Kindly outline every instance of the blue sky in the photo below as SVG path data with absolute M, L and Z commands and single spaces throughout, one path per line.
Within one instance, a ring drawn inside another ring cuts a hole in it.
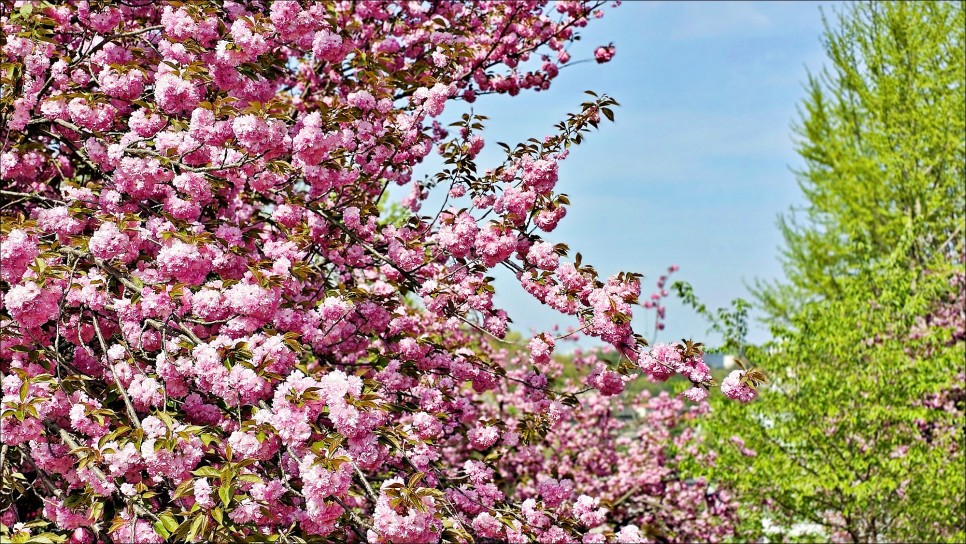
M 794 150 L 790 126 L 804 93 L 802 85 L 808 69 L 817 73 L 823 64 L 820 2 L 635 2 L 631 0 L 582 30 L 582 40 L 571 49 L 574 61 L 590 58 L 594 46 L 614 42 L 618 52 L 610 64 L 580 63 L 564 68 L 548 92 L 526 92 L 517 97 L 483 96 L 472 108 L 490 118 L 484 136 L 488 143 L 478 162 L 482 168 L 500 163 L 499 140 L 511 145 L 531 137 L 543 138 L 566 113 L 577 110 L 586 90 L 609 94 L 620 102 L 614 125 L 605 123 L 562 163 L 557 191 L 569 194 L 572 202 L 567 216 L 547 239 L 567 243 L 604 276 L 620 271 L 645 273 L 644 290 L 649 294 L 657 277 L 672 263 L 682 267 L 674 278 L 690 282 L 701 300 L 711 308 L 725 306 L 735 297 L 748 297 L 747 283 L 783 276 L 778 257 L 781 240 L 776 224 L 776 216 L 801 200 L 792 169 L 801 164 Z M 525 293 L 508 273 L 497 278 L 497 303 L 509 312 L 517 330 L 548 330 L 553 324 L 575 325 L 577 320 L 556 314 Z M 666 329 L 657 340 L 692 338 L 714 344 L 719 338 L 707 332 L 707 323 L 682 305 L 671 295 Z M 634 325 L 650 339 L 653 332 L 640 308 Z M 765 329 L 753 327 L 752 341 L 767 339 Z M 418 173 L 430 172 L 439 163 L 430 161 Z M 465 112 L 462 104 L 447 111 L 447 115 Z

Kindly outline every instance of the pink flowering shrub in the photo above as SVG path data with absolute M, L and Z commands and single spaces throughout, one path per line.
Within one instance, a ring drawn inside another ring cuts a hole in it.
M 455 492 L 473 499 L 478 507 L 488 504 L 487 496 L 515 496 L 523 500 L 523 515 L 538 540 L 556 541 L 555 532 L 576 526 L 584 542 L 721 541 L 732 535 L 737 518 L 737 506 L 729 492 L 703 478 L 691 478 L 688 468 L 696 463 L 708 470 L 715 466 L 715 454 L 701 452 L 702 439 L 692 423 L 710 410 L 708 404 L 673 397 L 665 393 L 654 396 L 645 391 L 635 398 L 622 401 L 604 391 L 591 391 L 561 378 L 562 364 L 554 362 L 538 365 L 543 371 L 541 385 L 549 382 L 575 394 L 585 391 L 578 404 L 568 396 L 554 398 L 543 394 L 523 372 L 525 352 L 511 357 L 510 382 L 497 391 L 498 403 L 481 405 L 480 418 L 506 429 L 499 446 L 486 450 L 493 469 L 474 461 L 464 467 L 471 480 Z M 593 369 L 602 362 L 601 352 L 576 352 L 573 363 L 579 369 Z M 514 530 L 506 525 L 486 535 L 499 540 L 513 540 Z M 486 508 L 474 521 L 474 526 L 487 524 L 489 514 L 498 515 Z M 546 421 L 537 421 L 527 415 L 545 411 L 551 415 Z M 466 451 L 467 445 L 462 441 L 450 441 L 455 451 Z M 544 436 L 539 443 L 529 440 L 530 433 Z M 638 541 L 630 536 L 642 532 Z
M 70 0 L 59 3 L 20 1 L 0 13 L 2 69 L 0 175 L 2 186 L 0 337 L 2 464 L 0 519 L 4 538 L 128 542 L 243 540 L 413 542 L 495 539 L 550 542 L 626 540 L 700 531 L 729 520 L 725 506 L 694 507 L 709 486 L 678 479 L 673 464 L 692 453 L 691 436 L 671 437 L 674 420 L 697 413 L 675 398 L 636 402 L 648 411 L 640 432 L 591 451 L 586 444 L 614 437 L 618 426 L 596 426 L 631 379 L 685 374 L 704 395 L 713 384 L 694 344 L 650 347 L 630 325 L 634 306 L 656 307 L 661 295 L 642 305 L 639 275 L 622 273 L 603 280 L 564 244 L 545 239 L 565 217 L 569 200 L 557 187 L 560 164 L 617 102 L 595 94 L 545 138 L 506 149 L 504 162 L 479 170 L 474 161 L 484 146 L 481 116 L 464 115 L 452 135 L 436 120 L 457 102 L 473 103 L 478 96 L 547 89 L 569 58 L 580 29 L 602 14 L 603 1 L 427 2 L 121 2 Z M 492 270 L 510 269 L 528 293 L 557 311 L 578 317 L 583 332 L 613 346 L 618 362 L 589 357 L 586 384 L 562 384 L 551 371 L 557 338 L 545 332 L 530 339 L 525 357 L 492 348 L 507 332 L 511 317 L 493 303 Z M 445 157 L 445 170 L 424 181 L 413 180 L 413 168 L 434 151 Z M 411 189 L 396 218 L 378 204 L 391 184 Z M 418 215 L 433 190 L 447 193 L 450 202 L 434 215 Z M 552 448 L 563 448 L 572 459 L 554 466 Z M 593 54 L 601 63 L 615 54 L 609 45 Z

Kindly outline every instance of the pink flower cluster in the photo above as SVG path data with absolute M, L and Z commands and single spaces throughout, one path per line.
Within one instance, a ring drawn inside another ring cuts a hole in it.
M 374 516 L 375 522 L 373 528 L 367 535 L 370 542 L 382 543 L 387 542 L 403 544 L 419 544 L 438 540 L 442 530 L 442 522 L 435 516 L 437 508 L 435 499 L 431 496 L 425 496 L 419 499 L 419 507 L 405 507 L 393 506 L 388 491 L 393 484 L 403 484 L 402 479 L 396 478 L 384 481 L 375 508 Z
M 708 395 L 707 387 L 711 380 L 710 368 L 704 361 L 700 353 L 690 353 L 681 345 L 655 344 L 650 350 L 641 352 L 638 361 L 639 368 L 654 382 L 663 382 L 675 374 L 679 374 L 691 381 L 694 386 L 683 394 L 695 402 L 703 401 Z M 749 387 L 754 397 L 754 388 Z M 721 389 L 724 393 L 724 384 Z M 731 398 L 737 398 L 731 396 L 726 393 Z
M 742 379 L 744 371 L 738 370 L 734 370 L 722 381 L 721 388 L 722 393 L 729 398 L 745 403 L 752 401 L 757 395 L 756 389 L 746 381 Z
M 5 525 L 40 530 L 78 542 L 257 540 L 285 533 L 292 538 L 421 543 L 440 539 L 444 529 L 473 538 L 550 542 L 635 536 L 605 504 L 607 485 L 673 497 L 666 509 L 692 513 L 707 485 L 683 481 L 655 448 L 642 452 L 593 433 L 614 431 L 603 410 L 633 377 L 626 358 L 636 359 L 653 378 L 669 366 L 703 384 L 699 357 L 673 358 L 674 348 L 647 352 L 630 324 L 642 290 L 635 274 L 619 274 L 604 280 L 565 245 L 544 239 L 565 217 L 569 200 L 559 189 L 561 163 L 615 102 L 605 95 L 588 102 L 553 134 L 511 149 L 498 167 L 480 167 L 484 117 L 468 113 L 450 132 L 439 119 L 455 101 L 473 102 L 477 96 L 547 89 L 576 48 L 580 29 L 601 14 L 599 2 L 441 2 L 328 2 L 118 3 L 66 0 L 60 3 L 23 2 L 0 15 L 0 55 L 15 81 L 0 99 L 8 110 L 0 141 L 0 167 L 5 199 L 0 247 L 0 369 L 3 373 L 0 423 L 7 467 L 30 483 L 0 515 Z M 579 317 L 582 331 L 613 346 L 625 365 L 581 355 L 592 392 L 562 379 L 553 352 L 566 335 L 536 334 L 520 352 L 496 348 L 492 337 L 505 338 L 512 320 L 494 299 L 496 268 L 510 268 L 526 291 L 555 310 Z M 443 155 L 444 172 L 418 181 L 415 169 L 436 151 Z M 385 202 L 390 186 L 408 187 L 402 205 Z M 435 215 L 420 212 L 435 193 L 448 200 Z M 547 444 L 571 453 L 554 470 Z M 668 534 L 688 524 L 667 514 Z M 728 392 L 745 399 L 743 384 L 728 383 Z M 657 490 L 658 482 L 674 482 L 680 489 Z M 658 440 L 671 440 L 657 418 Z

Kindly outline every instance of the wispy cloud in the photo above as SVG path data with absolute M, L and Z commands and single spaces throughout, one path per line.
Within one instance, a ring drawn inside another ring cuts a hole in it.
M 671 36 L 676 40 L 688 40 L 742 36 L 746 37 L 751 33 L 771 28 L 773 24 L 770 18 L 759 10 L 756 2 L 688 2 L 685 10 L 677 6 L 679 25 L 671 30 Z M 660 8 L 668 9 L 674 6 L 664 5 Z
M 608 93 L 621 101 L 616 124 L 604 124 L 562 163 L 557 190 L 570 194 L 573 203 L 559 229 L 546 235 L 549 241 L 566 241 L 605 276 L 622 269 L 648 274 L 647 285 L 671 263 L 682 265 L 681 279 L 687 279 L 710 307 L 726 306 L 735 296 L 747 296 L 743 280 L 755 277 L 773 278 L 783 274 L 776 257 L 781 234 L 774 226 L 776 216 L 800 197 L 789 167 L 798 165 L 789 127 L 802 96 L 803 64 L 817 70 L 824 57 L 820 44 L 821 24 L 816 3 L 801 2 L 720 3 L 716 2 L 628 2 L 585 30 L 583 53 L 589 55 L 593 44 L 615 42 L 619 53 L 609 65 L 581 64 L 563 71 L 548 93 L 524 93 L 509 102 L 504 96 L 484 96 L 471 107 L 487 116 L 486 146 L 477 163 L 488 168 L 504 160 L 497 140 L 513 144 L 528 137 L 548 135 L 551 126 L 583 100 L 585 88 Z M 574 319 L 560 316 L 525 293 L 512 275 L 498 273 L 497 304 L 510 312 L 516 328 L 546 330 L 555 323 L 574 325 Z M 671 300 L 669 310 L 672 315 L 662 339 L 700 336 L 707 326 L 703 320 Z M 419 168 L 416 178 L 441 166 L 436 156 Z M 767 339 L 767 331 L 753 330 L 754 340 Z M 442 202 L 433 202 L 424 208 L 432 214 Z M 405 187 L 392 194 L 401 197 Z

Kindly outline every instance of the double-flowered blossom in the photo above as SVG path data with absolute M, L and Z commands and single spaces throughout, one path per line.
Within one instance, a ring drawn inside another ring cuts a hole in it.
M 579 50 L 579 30 L 604 14 L 605 1 L 374 2 L 138 2 L 21 0 L 0 13 L 1 96 L 0 358 L 5 482 L 29 482 L 0 505 L 1 539 L 75 542 L 254 541 L 266 538 L 396 543 L 485 540 L 560 542 L 688 533 L 705 483 L 682 480 L 674 468 L 695 438 L 666 430 L 690 409 L 679 399 L 663 399 L 647 413 L 653 434 L 619 445 L 612 413 L 626 384 L 642 373 L 658 381 L 678 372 L 695 384 L 687 395 L 698 407 L 711 382 L 698 349 L 647 345 L 630 324 L 641 293 L 638 275 L 621 273 L 604 280 L 563 243 L 546 238 L 568 214 L 559 176 L 570 150 L 613 113 L 614 99 L 597 95 L 548 134 L 509 149 L 499 164 L 480 166 L 484 116 L 460 111 L 481 96 L 547 89 L 574 54 L 609 61 L 615 48 Z M 496 301 L 494 283 L 500 269 L 510 270 L 530 297 L 580 321 L 580 331 L 535 334 L 513 350 L 503 349 L 512 318 Z M 607 356 L 579 355 L 580 380 L 565 380 L 554 352 L 560 341 L 581 333 L 609 344 Z M 644 516 L 640 500 L 617 505 L 608 485 L 623 493 L 638 486 L 661 507 Z M 725 393 L 745 402 L 754 396 L 752 380 L 725 381 Z M 443 155 L 443 171 L 422 180 L 414 173 L 434 152 Z M 662 447 L 673 439 L 680 453 L 668 464 Z M 549 444 L 568 454 L 555 468 Z
M 431 495 L 419 496 L 417 488 L 415 503 L 402 507 L 391 494 L 394 490 L 397 497 L 400 492 L 392 488 L 393 484 L 400 485 L 404 482 L 399 477 L 384 481 L 375 506 L 373 527 L 368 536 L 370 542 L 383 543 L 418 544 L 437 541 L 442 531 L 442 521 L 435 516 L 437 510 L 436 499 Z
M 742 380 L 744 372 L 740 370 L 735 370 L 722 380 L 721 389 L 723 394 L 729 398 L 737 400 L 746 403 L 751 401 L 756 397 L 757 392 L 751 384 L 746 381 Z
M 15 229 L 3 238 L 0 247 L 0 279 L 10 284 L 17 284 L 39 253 L 37 240 L 22 229 Z

